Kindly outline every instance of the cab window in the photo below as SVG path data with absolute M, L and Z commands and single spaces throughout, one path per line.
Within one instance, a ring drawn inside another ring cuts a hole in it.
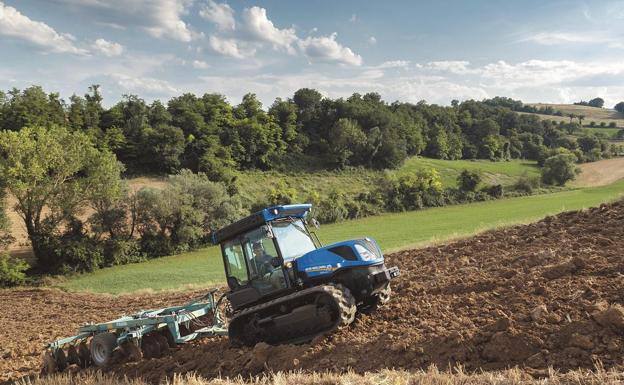
M 245 257 L 241 244 L 236 240 L 226 242 L 223 246 L 227 275 L 229 277 L 235 278 L 239 286 L 240 285 L 245 285 L 248 281 L 247 266 L 246 268 Z

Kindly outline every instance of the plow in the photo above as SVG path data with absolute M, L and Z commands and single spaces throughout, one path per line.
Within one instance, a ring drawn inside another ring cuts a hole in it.
M 57 340 L 47 345 L 42 364 L 42 373 L 47 374 L 62 371 L 72 364 L 84 368 L 91 366 L 107 367 L 117 359 L 122 358 L 132 361 L 160 357 L 176 346 L 205 336 L 228 335 L 225 322 L 218 308 L 220 301 L 215 301 L 216 290 L 211 290 L 204 296 L 181 306 L 142 311 L 107 322 L 88 324 L 80 327 L 77 335 Z
M 107 322 L 81 326 L 75 336 L 59 339 L 47 345 L 41 373 L 51 373 L 65 370 L 69 365 L 105 367 L 124 359 L 134 361 L 160 357 L 179 345 L 207 336 L 227 336 L 233 346 L 253 346 L 260 342 L 272 344 L 300 344 L 350 325 L 360 310 L 375 310 L 389 301 L 391 294 L 390 281 L 399 275 L 398 267 L 386 268 L 382 251 L 375 241 L 369 237 L 339 242 L 323 246 L 316 234 L 310 230 L 309 223 L 318 228 L 318 222 L 306 219 L 312 208 L 309 204 L 271 206 L 213 232 L 211 236 L 212 243 L 221 248 L 228 290 L 216 300 L 216 290 L 212 290 L 202 297 L 183 305 L 153 310 L 142 311 Z

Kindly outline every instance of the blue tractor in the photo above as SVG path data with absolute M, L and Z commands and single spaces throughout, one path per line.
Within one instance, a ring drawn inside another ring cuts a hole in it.
M 340 242 L 323 247 L 315 233 L 310 231 L 307 218 L 312 208 L 310 204 L 271 206 L 214 232 L 211 239 L 215 245 L 220 243 L 229 290 L 226 296 L 232 306 L 228 329 L 229 337 L 233 344 L 252 346 L 259 342 L 274 344 L 287 343 L 303 343 L 353 322 L 358 308 L 374 309 L 390 299 L 390 281 L 399 275 L 399 269 L 395 267 L 386 268 L 381 250 L 373 239 L 365 238 Z M 309 222 L 318 228 L 318 222 L 313 219 Z

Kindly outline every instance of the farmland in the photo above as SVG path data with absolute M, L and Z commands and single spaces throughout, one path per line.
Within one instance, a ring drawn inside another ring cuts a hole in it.
M 318 234 L 325 243 L 362 236 L 373 236 L 385 250 L 390 251 L 432 243 L 438 243 L 452 238 L 463 237 L 485 230 L 516 223 L 524 223 L 566 210 L 579 209 L 615 199 L 624 193 L 624 180 L 606 186 L 578 189 L 549 194 L 515 198 L 394 214 L 387 214 L 323 226 Z M 148 262 L 108 268 L 71 278 L 59 285 L 63 288 L 74 291 L 89 291 L 115 294 L 140 290 L 152 290 L 175 289 L 197 286 L 209 286 L 223 282 L 222 264 L 218 248 L 208 248 L 190 253 L 157 259 Z
M 569 114 L 577 116 L 571 120 L 578 123 L 578 115 L 584 116 L 582 122 L 584 131 L 591 133 L 604 135 L 608 137 L 613 137 L 620 129 L 624 128 L 624 114 L 608 108 L 600 108 L 570 104 L 553 104 L 537 103 L 529 105 L 539 108 L 551 107 L 555 110 L 562 112 L 562 116 L 542 114 L 532 114 L 537 116 L 542 120 L 568 123 L 571 121 Z M 588 127 L 591 122 L 595 122 L 596 126 L 600 126 L 601 123 L 604 123 L 605 127 Z M 611 123 L 615 123 L 617 128 L 612 128 L 606 127 Z M 524 112 L 519 112 L 522 114 L 528 114 Z
M 621 297 L 621 256 L 624 203 L 618 202 L 586 210 L 567 212 L 527 225 L 520 225 L 487 232 L 446 244 L 392 253 L 387 256 L 388 264 L 400 266 L 402 274 L 393 285 L 394 299 L 386 306 L 370 314 L 360 314 L 353 326 L 308 344 L 274 346 L 259 344 L 254 347 L 231 347 L 226 338 L 206 338 L 175 349 L 163 356 L 128 363 L 122 356 L 104 374 L 156 384 L 175 377 L 178 384 L 199 383 L 223 376 L 230 378 L 279 373 L 273 383 L 342 383 L 348 379 L 358 382 L 361 377 L 402 380 L 452 382 L 460 379 L 465 383 L 531 383 L 531 377 L 551 377 L 551 383 L 617 383 L 622 375 L 614 371 L 621 365 L 624 342 L 619 331 L 624 323 L 624 309 L 618 304 Z M 2 331 L 4 342 L 1 380 L 15 379 L 37 372 L 40 346 L 48 339 L 66 334 L 82 322 L 109 318 L 120 312 L 184 301 L 203 291 L 108 296 L 32 288 L 0 291 L 0 312 L 7 327 Z M 452 378 L 431 368 L 462 367 L 461 371 Z M 594 368 L 597 359 L 601 362 L 600 370 L 590 375 L 585 372 Z M 63 377 L 40 380 L 45 385 L 52 381 L 69 381 Z M 98 383 L 117 383 L 115 379 L 99 377 Z M 93 382 L 88 371 L 83 383 Z M 566 374 L 551 373 L 549 367 Z M 519 368 L 505 372 L 508 367 Z

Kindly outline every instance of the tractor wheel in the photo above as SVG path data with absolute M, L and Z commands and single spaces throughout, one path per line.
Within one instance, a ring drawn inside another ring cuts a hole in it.
M 99 367 L 106 367 L 111 363 L 114 351 L 117 346 L 117 337 L 114 333 L 103 333 L 97 334 L 92 338 L 90 346 L 91 359 L 94 364 Z
M 64 351 L 61 348 L 57 349 L 53 352 L 53 355 L 58 371 L 64 371 L 67 366 L 67 358 Z
M 80 366 L 81 365 L 81 361 L 77 350 L 75 345 L 74 347 L 73 345 L 68 348 L 67 353 L 67 363 L 70 365 L 76 365 Z
M 48 351 L 44 353 L 42 360 L 42 364 L 40 374 L 43 375 L 47 375 L 55 373 L 58 369 L 57 370 L 56 362 L 52 353 Z
M 355 319 L 356 314 L 357 310 L 356 301 L 351 292 L 347 287 L 341 284 L 330 285 L 333 287 L 331 294 L 334 298 L 334 300 L 338 303 L 339 309 L 340 322 L 338 326 L 341 327 L 347 326 L 352 323 Z
M 89 347 L 86 341 L 82 341 L 78 346 L 78 353 L 80 360 L 80 365 L 82 368 L 86 368 L 90 366 L 91 364 L 91 356 L 90 352 Z

